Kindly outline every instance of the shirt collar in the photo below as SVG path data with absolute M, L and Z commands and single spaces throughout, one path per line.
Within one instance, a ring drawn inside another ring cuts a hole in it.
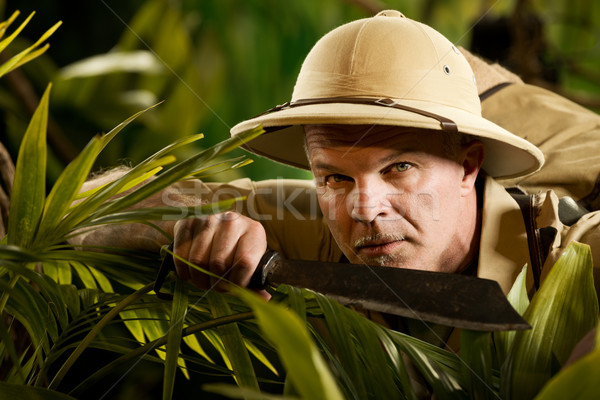
M 500 285 L 504 293 L 508 293 L 513 283 L 525 264 L 531 265 L 529 254 L 526 230 L 521 211 L 517 203 L 503 187 L 490 177 L 486 177 L 483 192 L 483 204 L 477 277 L 496 280 Z M 528 268 L 527 283 L 528 288 L 533 280 L 531 268 Z

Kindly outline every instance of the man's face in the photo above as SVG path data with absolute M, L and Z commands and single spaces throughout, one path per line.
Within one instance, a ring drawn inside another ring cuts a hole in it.
M 398 267 L 449 272 L 456 272 L 466 266 L 476 230 L 476 196 L 474 188 L 475 177 L 483 156 L 481 144 L 474 145 L 480 149 L 475 172 L 465 158 L 470 152 L 461 146 L 452 156 L 439 133 L 414 129 L 380 126 L 306 125 L 307 149 L 312 171 L 315 177 L 320 206 L 335 240 L 352 263 L 384 265 Z

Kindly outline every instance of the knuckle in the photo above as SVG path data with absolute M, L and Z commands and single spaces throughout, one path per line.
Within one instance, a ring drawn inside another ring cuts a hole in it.
M 245 269 L 253 269 L 256 267 L 257 261 L 256 262 L 257 256 L 254 251 L 244 251 L 239 254 L 236 260 L 236 268 Z
M 216 257 L 212 259 L 210 263 L 211 271 L 218 272 L 222 272 L 227 269 L 228 265 L 226 259 L 222 257 Z

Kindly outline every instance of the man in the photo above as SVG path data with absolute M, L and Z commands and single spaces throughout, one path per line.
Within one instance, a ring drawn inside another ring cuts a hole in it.
M 323 37 L 308 54 L 299 75 L 291 101 L 232 128 L 232 136 L 261 123 L 268 132 L 245 145 L 248 150 L 287 164 L 313 170 L 317 189 L 307 182 L 252 182 L 244 180 L 224 185 L 184 182 L 161 196 L 164 203 L 207 201 L 225 192 L 249 196 L 242 209 L 201 219 L 187 219 L 163 225 L 168 232 L 173 232 L 175 253 L 245 287 L 267 247 L 280 251 L 284 257 L 339 261 L 342 257 L 354 263 L 472 274 L 496 280 L 507 293 L 524 264 L 537 266 L 542 277 L 529 270 L 528 287 L 538 284 L 571 240 L 591 244 L 598 274 L 600 258 L 600 213 L 590 213 L 567 226 L 560 222 L 557 197 L 551 192 L 532 197 L 531 218 L 524 218 L 523 209 L 494 178 L 520 179 L 541 169 L 545 158 L 539 148 L 482 117 L 474 73 L 460 50 L 432 28 L 409 19 L 395 11 L 385 11 L 372 18 L 355 21 L 338 28 Z M 80 241 L 102 242 L 133 240 L 126 245 L 153 248 L 165 243 L 156 232 L 129 227 L 130 231 L 96 232 Z M 177 274 L 202 288 L 210 288 L 216 281 L 176 260 Z M 544 229 L 544 246 L 531 239 Z M 323 216 L 313 211 L 315 195 Z

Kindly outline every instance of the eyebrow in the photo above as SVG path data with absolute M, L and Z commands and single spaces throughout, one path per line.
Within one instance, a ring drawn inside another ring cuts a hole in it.
M 420 153 L 423 151 L 412 148 L 408 148 L 401 151 L 395 152 L 378 160 L 378 164 L 382 164 L 386 166 L 391 162 L 396 160 L 401 157 L 405 154 L 410 153 Z M 318 170 L 316 169 L 332 171 L 337 171 L 340 169 L 335 166 L 331 164 L 324 162 L 318 162 L 313 165 L 313 169 Z

